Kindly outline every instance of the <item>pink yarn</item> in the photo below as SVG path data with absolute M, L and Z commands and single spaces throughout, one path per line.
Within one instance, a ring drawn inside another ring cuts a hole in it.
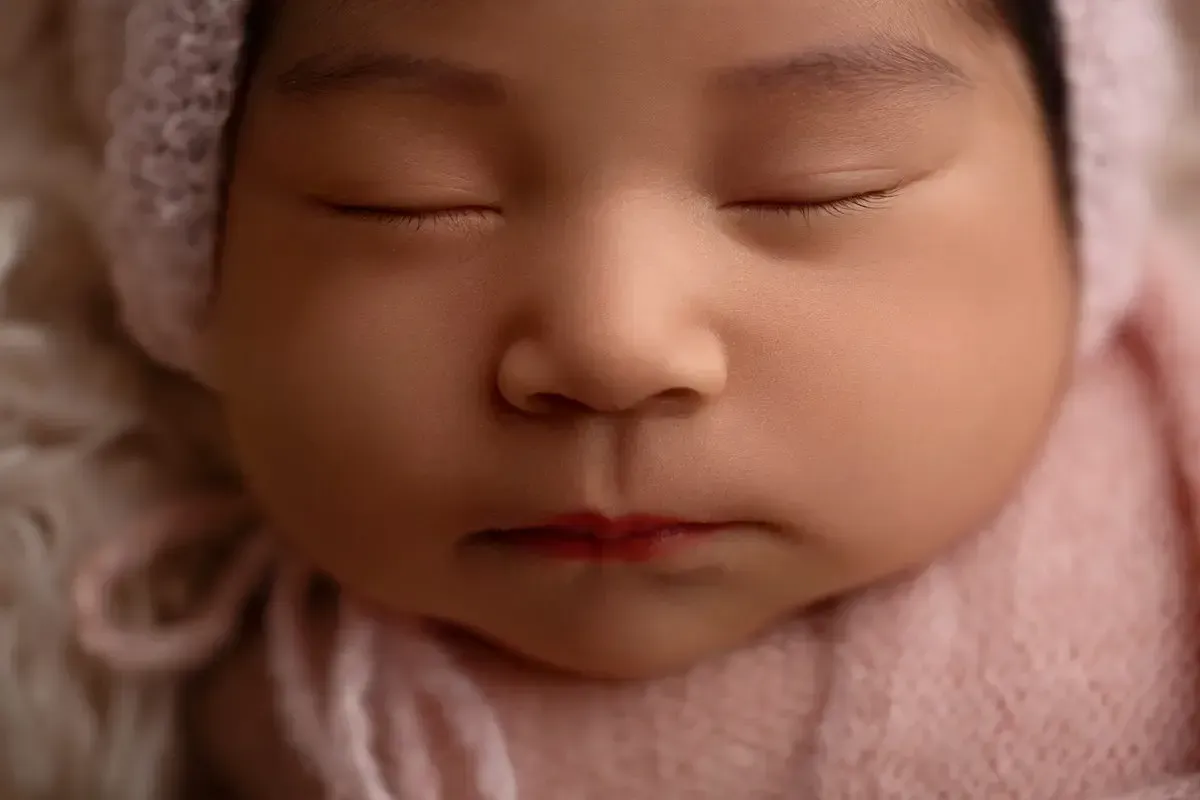
M 476 783 L 480 800 L 517 800 L 516 780 L 500 727 L 485 698 L 443 651 L 413 628 L 390 630 L 388 672 L 384 681 L 378 679 L 380 625 L 343 599 L 327 689 L 322 693 L 312 675 L 304 645 L 304 611 L 313 573 L 292 563 L 279 563 L 273 544 L 264 532 L 250 536 L 224 573 L 209 601 L 178 627 L 128 630 L 112 620 L 109 593 L 130 575 L 146 569 L 163 553 L 220 534 L 246 513 L 246 503 L 220 496 L 189 499 L 163 513 L 153 515 L 129 536 L 118 537 L 99 550 L 77 575 L 75 590 L 80 646 L 117 669 L 131 672 L 176 672 L 194 669 L 211 661 L 236 632 L 248 597 L 265 579 L 274 564 L 278 572 L 269 603 L 268 618 L 271 666 L 280 690 L 280 707 L 292 745 L 305 754 L 336 797 L 358 800 L 405 800 L 413 797 L 435 799 L 441 796 L 441 775 L 434 763 L 417 708 L 420 689 L 441 706 L 464 751 L 474 756 Z M 381 739 L 373 709 L 379 692 L 398 746 L 394 777 L 389 780 L 374 746 Z M 324 714 L 317 698 L 328 697 Z
M 441 797 L 441 775 L 434 762 L 417 706 L 422 690 L 442 707 L 449 727 L 475 764 L 474 784 L 480 800 L 517 800 L 516 780 L 501 728 L 487 700 L 445 653 L 413 628 L 390 630 L 386 675 L 380 680 L 379 624 L 344 601 L 340 607 L 340 623 L 326 692 L 328 712 L 323 716 L 318 709 L 319 690 L 305 663 L 308 657 L 303 647 L 303 622 L 298 614 L 308 582 L 302 573 L 292 573 L 280 582 L 271 602 L 272 663 L 290 733 L 299 752 L 311 756 L 326 784 L 339 796 L 364 800 L 398 800 Z M 395 741 L 394 780 L 386 778 L 386 768 L 373 747 L 380 741 Z M 383 721 L 391 725 L 393 737 L 380 736 L 379 716 L 371 712 L 372 707 L 384 708 Z
M 77 611 L 78 636 L 82 646 L 118 669 L 133 671 L 156 670 L 172 671 L 189 670 L 208 662 L 236 631 L 248 594 L 261 582 L 274 553 L 267 539 L 253 538 L 221 578 L 215 591 L 189 622 L 171 631 L 155 628 L 143 632 L 123 630 L 111 623 L 110 592 L 124 577 L 147 569 L 164 551 L 194 543 L 226 530 L 248 515 L 246 500 L 224 496 L 206 496 L 182 501 L 178 505 L 153 514 L 125 536 L 117 537 L 103 545 L 79 572 L 74 583 L 74 601 Z

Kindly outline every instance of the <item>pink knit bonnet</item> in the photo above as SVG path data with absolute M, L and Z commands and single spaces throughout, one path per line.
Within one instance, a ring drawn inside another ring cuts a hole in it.
M 234 103 L 245 16 L 251 0 L 133 0 L 128 24 L 124 67 L 110 106 L 111 137 L 106 154 L 106 232 L 112 258 L 113 278 L 127 327 L 140 344 L 156 359 L 187 372 L 196 369 L 196 330 L 202 325 L 213 282 L 225 127 Z M 1083 350 L 1092 350 L 1133 301 L 1139 281 L 1139 255 L 1154 212 L 1148 178 L 1150 160 L 1164 128 L 1175 89 L 1171 21 L 1164 0 L 1056 0 L 1064 38 L 1082 281 L 1083 327 L 1080 340 Z

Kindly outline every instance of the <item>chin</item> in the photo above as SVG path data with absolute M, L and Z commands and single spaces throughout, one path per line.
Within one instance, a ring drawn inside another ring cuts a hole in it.
M 644 681 L 665 678 L 684 673 L 716 653 L 697 653 L 689 652 L 677 653 L 633 651 L 619 652 L 610 650 L 600 654 L 593 653 L 552 653 L 543 658 L 529 657 L 544 667 L 554 671 L 582 678 L 606 681 Z
M 684 673 L 700 664 L 734 651 L 756 638 L 766 625 L 757 625 L 741 630 L 716 630 L 702 623 L 698 626 L 681 626 L 665 637 L 651 625 L 633 625 L 616 629 L 581 625 L 568 632 L 560 631 L 547 635 L 540 631 L 504 632 L 508 635 L 475 631 L 470 634 L 505 657 L 521 664 L 577 678 L 608 681 L 643 681 L 670 677 Z
M 795 597 L 764 593 L 739 574 L 731 578 L 727 572 L 704 572 L 702 580 L 664 580 L 658 573 L 623 570 L 600 573 L 583 571 L 540 582 L 524 581 L 472 594 L 465 591 L 452 593 L 459 602 L 433 617 L 500 652 L 505 659 L 587 679 L 637 681 L 674 676 L 748 646 L 796 612 Z

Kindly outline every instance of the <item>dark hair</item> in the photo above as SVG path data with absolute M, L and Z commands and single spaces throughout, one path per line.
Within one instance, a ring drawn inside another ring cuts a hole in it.
M 996 5 L 995 10 L 1003 24 L 1023 47 L 1031 74 L 1040 100 L 1048 136 L 1052 147 L 1062 189 L 1069 208 L 1073 195 L 1073 184 L 1069 158 L 1071 134 L 1069 116 L 1069 100 L 1064 66 L 1065 60 L 1061 26 L 1052 0 L 993 0 Z

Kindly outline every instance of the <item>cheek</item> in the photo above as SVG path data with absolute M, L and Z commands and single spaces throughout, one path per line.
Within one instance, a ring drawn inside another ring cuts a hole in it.
M 375 270 L 316 255 L 299 240 L 283 246 L 249 236 L 229 238 L 224 279 L 209 334 L 214 354 L 214 378 L 243 470 L 271 516 L 308 556 L 337 574 L 339 565 L 386 564 L 393 580 L 405 578 L 403 563 L 430 563 L 444 557 L 446 538 L 462 532 L 471 516 L 471 484 L 488 466 L 472 460 L 471 444 L 486 437 L 479 405 L 487 400 L 496 333 L 484 303 L 492 288 L 482 281 L 464 281 L 432 271 Z M 431 511 L 429 497 L 447 497 L 452 492 L 467 499 L 448 513 L 444 507 Z
M 946 227 L 933 215 L 924 226 L 913 220 L 898 235 L 861 241 L 845 254 L 852 270 L 806 286 L 803 298 L 781 285 L 758 299 L 766 320 L 779 320 L 769 338 L 789 345 L 754 348 L 763 356 L 748 361 L 759 373 L 751 383 L 767 391 L 757 401 L 775 420 L 772 430 L 787 433 L 786 447 L 796 466 L 788 477 L 797 505 L 793 513 L 845 560 L 875 562 L 888 567 L 916 563 L 955 538 L 978 529 L 1005 503 L 1037 454 L 1059 402 L 1073 351 L 1074 291 L 1070 261 L 1051 211 L 1046 217 Z M 763 307 L 763 297 L 780 305 Z

